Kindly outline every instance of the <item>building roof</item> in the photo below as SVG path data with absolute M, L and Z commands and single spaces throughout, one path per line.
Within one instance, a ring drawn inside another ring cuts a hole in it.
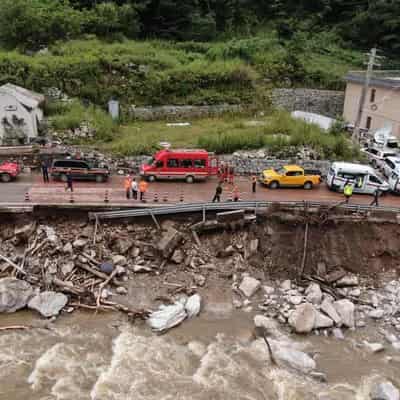
M 0 94 L 3 93 L 7 94 L 16 98 L 18 102 L 31 109 L 36 108 L 45 101 L 45 97 L 40 94 L 10 83 L 0 86 Z
M 370 86 L 385 87 L 383 88 L 395 89 L 400 88 L 400 71 L 396 70 L 389 70 L 385 71 L 374 71 L 371 78 Z M 365 82 L 366 71 L 349 71 L 345 77 L 345 80 L 348 82 L 362 84 Z

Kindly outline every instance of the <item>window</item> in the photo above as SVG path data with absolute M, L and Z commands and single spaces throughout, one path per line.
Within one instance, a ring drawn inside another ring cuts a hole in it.
M 348 173 L 343 172 L 339 172 L 337 175 L 342 178 L 350 180 L 354 180 L 355 179 L 355 175 Z
M 197 168 L 205 168 L 206 166 L 206 160 L 204 159 L 198 159 L 194 160 L 194 167 Z
M 167 167 L 172 168 L 177 168 L 179 167 L 179 163 L 177 159 L 169 159 L 167 163 Z
M 373 183 L 379 184 L 383 184 L 382 183 L 376 176 L 372 175 L 369 176 L 369 181 Z
M 375 102 L 376 89 L 371 89 L 370 96 L 370 102 L 373 103 Z
M 298 176 L 302 175 L 302 172 L 300 171 L 288 171 L 286 174 L 286 176 Z
M 372 119 L 369 115 L 366 120 L 366 129 L 370 130 L 369 129 L 371 128 L 372 120 Z
M 395 164 L 391 161 L 387 159 L 385 161 L 388 166 L 392 169 L 396 168 L 395 167 Z
M 163 168 L 164 164 L 163 160 L 160 160 L 156 162 L 156 168 Z
M 185 159 L 181 160 L 181 167 L 184 168 L 192 168 L 193 164 L 192 160 L 190 159 Z

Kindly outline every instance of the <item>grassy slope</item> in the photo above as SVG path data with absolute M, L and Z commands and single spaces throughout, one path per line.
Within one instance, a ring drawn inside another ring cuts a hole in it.
M 361 65 L 361 53 L 343 49 L 335 43 L 335 39 L 325 35 L 314 37 L 300 37 L 284 43 L 280 42 L 272 30 L 250 38 L 234 39 L 225 42 L 205 43 L 177 43 L 161 41 L 126 41 L 119 43 L 106 43 L 90 38 L 58 44 L 51 47 L 48 53 L 29 56 L 14 52 L 0 51 L 0 84 L 10 81 L 40 91 L 50 87 L 59 87 L 72 97 L 85 98 L 94 103 L 104 106 L 111 96 L 116 96 L 124 104 L 146 105 L 151 104 L 202 104 L 263 102 L 266 87 L 286 85 L 289 79 L 294 85 L 335 89 L 343 88 L 342 76 L 349 69 Z M 293 65 L 294 51 L 297 61 Z
M 179 127 L 175 126 L 171 127 L 167 126 L 165 122 L 150 122 L 129 124 L 121 127 L 120 134 L 109 143 L 102 146 L 102 148 L 121 155 L 150 154 L 158 148 L 159 142 L 164 141 L 170 142 L 174 148 L 181 147 L 198 147 L 219 153 L 230 153 L 240 149 L 256 149 L 264 147 L 269 148 L 276 154 L 292 146 L 309 145 L 323 158 L 336 159 L 349 159 L 360 156 L 353 148 L 344 135 L 323 132 L 316 126 L 292 119 L 288 113 L 282 112 L 275 112 L 268 116 L 256 118 L 260 125 L 252 126 L 249 122 L 253 119 L 243 116 L 237 116 L 225 115 L 224 117 L 193 120 L 190 126 Z

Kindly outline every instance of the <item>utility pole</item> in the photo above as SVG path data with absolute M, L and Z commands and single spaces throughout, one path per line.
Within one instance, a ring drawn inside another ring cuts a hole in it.
M 377 49 L 373 47 L 368 54 L 369 58 L 365 79 L 360 98 L 356 120 L 354 125 L 353 138 L 354 143 L 359 143 L 360 139 L 360 127 L 366 96 L 368 91 L 373 70 L 374 66 L 380 66 L 375 61 L 377 57 L 376 53 Z

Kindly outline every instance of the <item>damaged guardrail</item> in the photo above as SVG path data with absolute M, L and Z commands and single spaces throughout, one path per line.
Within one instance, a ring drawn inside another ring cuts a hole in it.
M 354 204 L 347 204 L 343 202 L 338 203 L 333 202 L 295 201 L 284 201 L 280 202 L 268 201 L 239 201 L 237 202 L 205 203 L 194 203 L 143 208 L 141 209 L 133 209 L 116 211 L 96 212 L 89 212 L 89 220 L 100 220 L 149 216 L 179 214 L 184 213 L 203 212 L 203 216 L 206 211 L 215 211 L 251 209 L 257 212 L 258 209 L 267 208 L 275 205 L 284 206 L 295 209 L 321 208 L 326 206 L 327 210 L 337 208 L 354 212 L 384 212 L 400 214 L 400 207 L 373 206 Z

